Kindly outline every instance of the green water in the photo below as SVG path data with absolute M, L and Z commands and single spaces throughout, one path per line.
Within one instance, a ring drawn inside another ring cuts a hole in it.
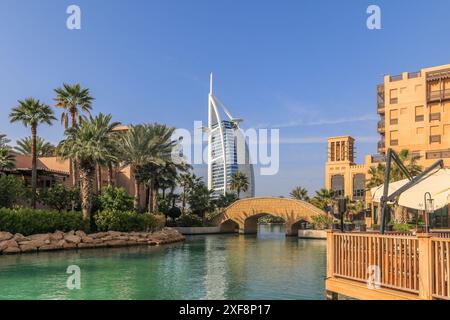
M 186 242 L 161 247 L 137 247 L 54 252 L 18 255 L 14 256 L 0 256 L 0 299 L 324 299 L 325 258 L 326 242 L 318 240 L 302 240 L 292 237 L 285 238 L 283 226 L 274 226 L 261 226 L 257 236 L 219 235 L 197 236 L 187 237 Z M 69 265 L 78 265 L 81 270 L 81 290 L 68 290 L 66 284 L 68 276 L 66 270 Z

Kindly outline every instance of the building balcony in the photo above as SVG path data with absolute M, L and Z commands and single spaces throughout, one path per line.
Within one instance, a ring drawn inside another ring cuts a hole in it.
M 378 103 L 377 108 L 378 115 L 379 114 L 385 114 L 385 105 L 383 101 L 382 103 Z
M 428 92 L 428 96 L 427 98 L 428 102 L 439 102 L 447 100 L 450 100 L 450 89 L 444 89 L 446 90 L 442 90 L 432 91 Z
M 400 75 L 392 76 L 390 76 L 390 82 L 394 82 L 403 80 L 403 76 L 401 73 Z
M 372 155 L 372 163 L 382 163 L 386 162 L 386 157 L 384 153 L 384 150 L 382 153 L 381 151 L 380 154 L 374 155 Z M 382 148 L 383 150 L 385 149 L 385 143 L 380 141 L 378 144 L 378 149 L 380 149 L 380 144 L 382 143 Z
M 385 141 L 379 141 L 377 147 L 378 151 L 380 154 L 384 154 L 386 150 L 386 148 Z
M 380 121 L 379 121 L 377 125 L 377 129 L 379 133 L 384 133 L 385 131 L 385 122 L 386 121 L 382 120 Z

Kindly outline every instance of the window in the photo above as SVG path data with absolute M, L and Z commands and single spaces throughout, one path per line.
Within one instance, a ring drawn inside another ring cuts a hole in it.
M 390 103 L 393 104 L 397 104 L 398 102 L 398 89 L 391 89 L 390 92 Z
M 390 145 L 393 146 L 397 146 L 399 144 L 398 137 L 398 131 L 391 131 L 390 134 Z
M 431 126 L 430 129 L 430 144 L 433 143 L 440 143 L 441 141 L 441 136 L 440 127 L 438 126 Z
M 337 197 L 341 197 L 345 195 L 345 188 L 344 190 L 345 183 L 344 176 L 342 175 L 335 175 L 331 177 L 331 188 L 333 191 L 335 196 Z
M 361 200 L 364 198 L 365 194 L 365 174 L 355 174 L 353 177 L 353 200 Z
M 416 106 L 415 109 L 415 120 L 416 122 L 420 122 L 424 121 L 424 106 Z
M 397 125 L 398 123 L 398 110 L 396 109 L 390 111 L 390 125 Z

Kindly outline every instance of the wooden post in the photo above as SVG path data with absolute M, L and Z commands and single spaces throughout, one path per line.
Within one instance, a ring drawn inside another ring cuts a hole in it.
M 432 274 L 433 270 L 432 259 L 431 234 L 417 234 L 418 241 L 419 255 L 419 298 L 426 300 L 432 300 Z
M 334 261 L 335 263 L 334 256 L 334 236 L 333 230 L 327 230 L 327 278 L 332 278 L 334 275 Z

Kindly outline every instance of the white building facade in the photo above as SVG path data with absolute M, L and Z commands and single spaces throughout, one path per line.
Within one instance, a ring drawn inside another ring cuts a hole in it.
M 239 171 L 243 173 L 247 176 L 249 184 L 247 191 L 241 193 L 240 198 L 254 197 L 255 193 L 254 175 L 253 168 L 250 158 L 248 146 L 243 133 L 239 126 L 243 119 L 234 118 L 226 107 L 213 95 L 212 74 L 211 75 L 210 90 L 208 102 L 208 188 L 214 191 L 214 196 L 218 196 L 227 192 L 232 192 L 231 187 L 232 176 Z

